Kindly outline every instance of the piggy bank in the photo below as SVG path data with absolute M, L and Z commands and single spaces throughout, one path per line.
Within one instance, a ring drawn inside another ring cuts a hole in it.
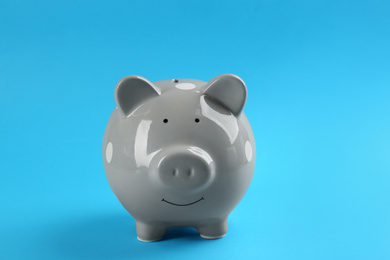
M 249 122 L 242 110 L 246 101 L 247 91 L 245 84 L 239 77 L 231 74 L 226 74 L 217 77 L 208 82 L 190 79 L 176 79 L 151 82 L 141 76 L 127 76 L 119 81 L 115 89 L 116 107 L 110 117 L 104 134 L 102 151 L 105 170 L 109 185 L 122 205 L 135 218 L 137 237 L 140 241 L 149 242 L 162 239 L 168 228 L 177 227 L 194 227 L 204 239 L 216 239 L 224 236 L 228 229 L 228 216 L 244 196 L 253 176 L 255 164 L 255 141 Z

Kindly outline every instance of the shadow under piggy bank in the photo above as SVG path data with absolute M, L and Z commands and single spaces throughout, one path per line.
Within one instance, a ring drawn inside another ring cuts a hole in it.
M 53 255 L 61 256 L 65 259 L 118 259 L 122 258 L 131 259 L 138 259 L 148 257 L 156 256 L 156 253 L 162 255 L 168 254 L 175 249 L 177 253 L 178 244 L 182 250 L 194 246 L 195 240 L 198 248 L 201 244 L 213 242 L 202 238 L 196 230 L 190 227 L 169 229 L 163 239 L 159 241 L 150 243 L 139 242 L 136 237 L 135 224 L 135 220 L 128 215 L 124 214 L 119 214 L 113 215 L 82 217 L 69 219 L 64 223 L 58 223 L 52 228 L 52 232 L 49 234 L 47 244 L 50 244 L 50 250 L 54 250 Z

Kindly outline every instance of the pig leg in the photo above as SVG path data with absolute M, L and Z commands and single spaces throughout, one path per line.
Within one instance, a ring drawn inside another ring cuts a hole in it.
M 211 223 L 203 223 L 196 228 L 199 232 L 201 237 L 205 238 L 206 239 L 216 239 L 224 237 L 227 232 L 228 228 L 228 221 L 226 218 L 225 220 Z
M 161 240 L 165 233 L 166 233 L 167 229 L 164 225 L 155 223 L 151 224 L 145 223 L 138 221 L 136 221 L 136 223 L 137 239 L 143 242 L 152 242 L 154 241 Z

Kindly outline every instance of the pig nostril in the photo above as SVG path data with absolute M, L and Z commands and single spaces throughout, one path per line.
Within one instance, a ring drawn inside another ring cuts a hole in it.
M 194 169 L 192 168 L 190 168 L 187 173 L 188 177 L 193 177 L 194 173 Z
M 176 169 L 174 169 L 172 173 L 173 176 L 176 177 L 178 176 L 178 170 Z

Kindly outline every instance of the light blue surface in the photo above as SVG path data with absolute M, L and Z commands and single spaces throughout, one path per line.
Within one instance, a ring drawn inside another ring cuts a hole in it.
M 0 259 L 188 259 L 312 259 L 390 259 L 390 5 L 388 1 L 266 1 L 12 1 L 0 2 Z M 237 73 L 248 85 L 249 97 L 244 110 L 252 124 L 257 143 L 257 165 L 254 179 L 245 197 L 230 217 L 230 230 L 225 238 L 213 241 L 202 240 L 193 229 L 172 230 L 165 241 L 154 243 L 143 243 L 136 240 L 134 221 L 121 206 L 110 190 L 103 171 L 101 144 L 105 125 L 114 106 L 114 87 L 118 80 L 129 74 L 141 75 L 152 81 L 174 78 L 189 78 L 208 80 L 222 73 Z

